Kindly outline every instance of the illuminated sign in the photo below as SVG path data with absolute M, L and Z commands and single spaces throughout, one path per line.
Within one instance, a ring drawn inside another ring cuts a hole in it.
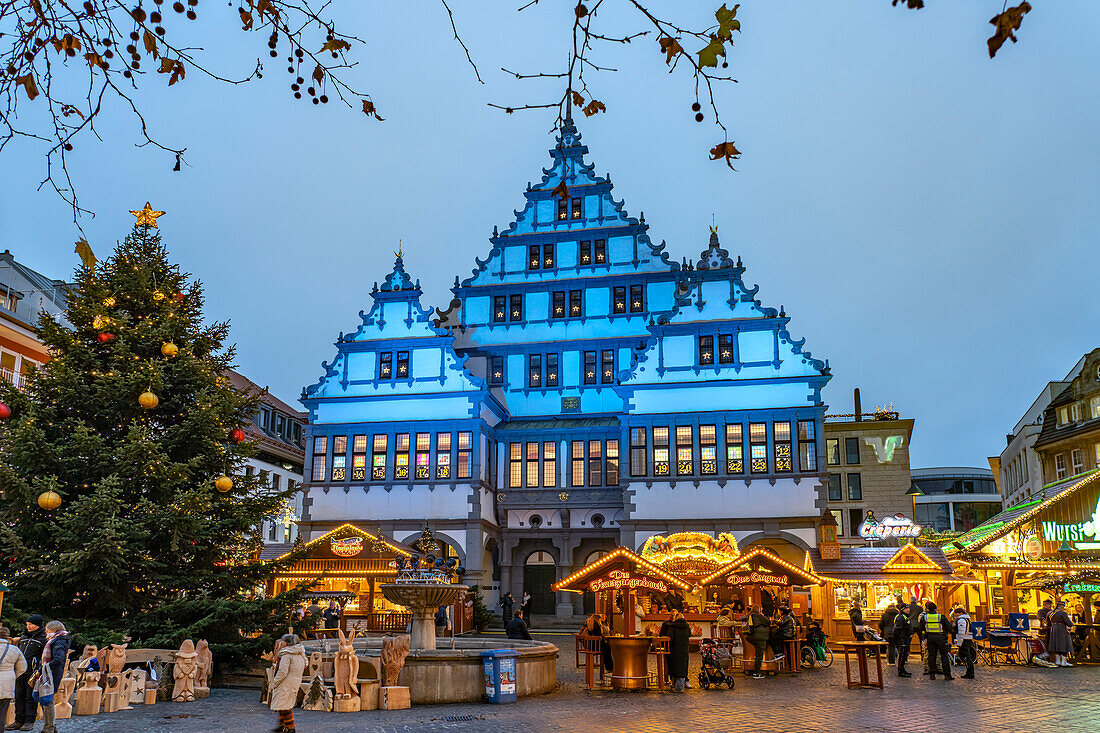
M 1027 557 L 1033 560 L 1039 559 L 1042 555 L 1043 551 L 1043 547 L 1041 542 L 1033 536 L 1028 537 L 1024 545 L 1024 552 Z
M 872 512 L 868 512 L 866 519 L 860 526 L 858 532 L 862 538 L 872 540 L 879 540 L 891 538 L 914 538 L 919 536 L 923 528 L 912 520 L 900 514 L 885 518 L 880 522 L 875 520 Z
M 1096 593 L 1100 592 L 1100 583 L 1091 583 L 1079 582 L 1064 585 L 1063 593 Z
M 669 589 L 664 581 L 641 576 L 634 575 L 627 571 L 613 570 L 606 577 L 594 579 L 589 585 L 589 591 L 594 592 L 605 590 L 617 590 L 623 588 L 645 588 L 663 593 L 667 593 Z
M 901 447 L 904 443 L 904 435 L 891 435 L 884 438 L 880 436 L 868 437 L 864 437 L 864 442 L 874 450 L 877 459 L 879 463 L 892 463 L 896 449 Z
M 787 575 L 780 575 L 763 571 L 755 571 L 746 573 L 735 573 L 727 576 L 726 583 L 730 585 L 762 584 L 765 585 L 789 585 L 789 579 Z
M 333 554 L 342 557 L 353 557 L 360 554 L 363 549 L 363 541 L 362 537 L 354 536 L 330 540 L 330 548 Z
M 1065 524 L 1049 521 L 1044 521 L 1040 523 L 1043 539 L 1049 542 L 1070 542 L 1081 543 L 1077 549 L 1100 549 L 1100 542 L 1095 541 L 1100 539 L 1097 535 L 1100 534 L 1100 496 L 1098 495 L 1097 503 L 1091 518 L 1084 522 L 1073 524 Z M 1086 542 L 1085 540 L 1095 540 Z

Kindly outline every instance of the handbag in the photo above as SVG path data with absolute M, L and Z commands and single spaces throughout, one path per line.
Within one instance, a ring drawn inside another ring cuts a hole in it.
M 51 670 L 49 665 L 42 665 L 36 674 L 37 678 L 33 683 L 32 689 L 34 701 L 44 704 L 51 704 L 55 690 Z
M 856 633 L 864 633 L 867 631 L 867 627 L 864 625 L 856 625 L 855 624 L 854 629 Z

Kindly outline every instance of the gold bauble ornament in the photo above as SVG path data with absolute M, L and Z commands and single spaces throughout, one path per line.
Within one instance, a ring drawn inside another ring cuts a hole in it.
M 166 296 L 162 291 L 156 290 L 153 295 L 153 300 L 157 301 L 165 300 Z
M 178 353 L 179 349 L 173 342 L 166 342 L 161 347 L 161 352 L 163 356 L 170 358 L 175 357 Z
M 40 507 L 45 510 L 50 511 L 58 508 L 62 502 L 60 495 L 51 490 L 49 490 L 39 495 L 37 502 Z
M 141 394 L 138 399 L 140 406 L 147 410 L 156 408 L 159 403 L 158 397 L 150 391 L 146 391 Z
M 233 482 L 231 478 L 226 475 L 222 475 L 216 479 L 215 486 L 218 491 L 224 493 L 229 492 L 233 487 Z
M 116 303 L 116 299 L 113 297 L 109 297 L 103 300 L 103 305 L 109 308 L 114 307 Z
M 106 319 L 99 315 L 96 315 L 93 319 L 92 323 L 92 327 L 97 330 L 103 329 L 108 323 Z

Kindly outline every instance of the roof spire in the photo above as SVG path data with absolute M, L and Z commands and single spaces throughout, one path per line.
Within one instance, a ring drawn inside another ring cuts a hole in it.
M 734 267 L 734 263 L 729 257 L 728 252 L 720 246 L 717 230 L 717 225 L 712 223 L 710 229 L 710 236 L 707 249 L 701 252 L 697 269 L 704 269 L 708 270 Z M 714 221 L 714 216 L 712 213 L 712 222 Z

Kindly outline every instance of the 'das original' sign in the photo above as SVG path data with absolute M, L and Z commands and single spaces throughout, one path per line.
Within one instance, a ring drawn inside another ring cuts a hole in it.
M 664 593 L 668 593 L 668 587 L 664 581 L 641 576 L 634 575 L 626 571 L 612 570 L 606 577 L 594 579 L 589 585 L 589 591 L 594 592 L 605 590 L 628 588 L 645 588 Z
M 732 585 L 758 584 L 767 585 L 789 585 L 789 579 L 787 575 L 782 575 L 758 571 L 748 573 L 732 574 L 726 577 L 727 584 Z
M 885 518 L 880 522 L 875 519 L 872 512 L 868 512 L 867 517 L 858 530 L 860 536 L 865 539 L 874 540 L 879 540 L 891 538 L 914 538 L 920 536 L 923 527 L 912 520 L 900 514 Z

